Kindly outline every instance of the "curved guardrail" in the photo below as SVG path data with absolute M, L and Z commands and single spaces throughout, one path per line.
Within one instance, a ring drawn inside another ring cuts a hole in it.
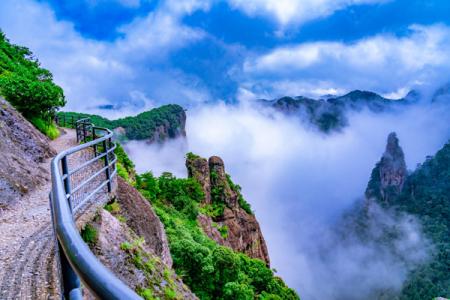
M 74 213 L 81 209 L 98 194 L 103 195 L 112 192 L 116 171 L 116 158 L 114 153 L 115 145 L 112 141 L 113 133 L 108 129 L 94 126 L 89 119 L 81 119 L 76 122 L 77 140 L 84 143 L 59 153 L 51 162 L 52 188 L 50 195 L 50 203 L 52 214 L 52 219 L 59 257 L 59 261 L 62 295 L 66 299 L 83 299 L 81 281 L 98 299 L 141 299 L 138 295 L 113 274 L 98 260 L 85 243 L 78 232 L 74 219 Z M 83 163 L 71 166 L 71 156 L 82 155 L 88 156 Z

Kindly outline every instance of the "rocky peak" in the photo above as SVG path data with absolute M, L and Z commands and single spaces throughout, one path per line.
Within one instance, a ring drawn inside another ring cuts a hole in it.
M 204 203 L 207 204 L 211 204 L 211 189 L 210 174 L 208 161 L 204 158 L 198 156 L 188 152 L 186 161 L 186 165 L 188 173 L 188 177 L 196 179 L 201 185 L 205 194 L 205 198 Z
M 238 202 L 239 192 L 231 187 L 230 182 L 228 176 L 225 172 L 224 162 L 219 156 L 213 156 L 208 159 L 209 165 L 211 186 L 213 187 L 212 191 L 213 193 L 212 197 L 217 198 L 214 200 L 223 202 L 227 207 L 232 208 L 238 208 L 239 206 Z
M 219 156 L 212 156 L 207 160 L 191 153 L 187 155 L 186 165 L 188 170 L 188 176 L 197 180 L 201 185 L 205 194 L 205 199 L 201 205 L 204 213 L 199 215 L 198 220 L 204 232 L 212 239 L 223 246 L 227 246 L 238 252 L 242 252 L 253 258 L 257 258 L 263 260 L 268 266 L 270 262 L 267 249 L 259 224 L 249 206 L 245 201 L 240 191 L 240 187 L 232 182 L 230 176 L 226 174 L 224 162 Z
M 377 198 L 387 204 L 391 198 L 397 195 L 402 191 L 407 174 L 407 170 L 403 151 L 399 144 L 399 140 L 395 132 L 389 134 L 385 151 L 381 159 L 377 164 L 372 173 L 372 176 L 366 191 L 366 196 L 368 199 L 373 198 Z
M 406 165 L 403 151 L 399 144 L 399 141 L 397 137 L 395 131 L 389 134 L 385 151 L 380 162 L 380 172 L 381 186 L 383 190 L 389 187 L 394 187 L 398 193 L 402 190 L 403 186 L 407 173 Z

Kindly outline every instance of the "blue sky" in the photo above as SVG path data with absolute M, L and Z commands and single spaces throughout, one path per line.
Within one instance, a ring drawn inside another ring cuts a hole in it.
M 412 88 L 447 82 L 450 66 L 450 1 L 388 0 L 192 0 L 77 0 L 5 0 L 0 3 L 0 27 L 13 42 L 27 46 L 38 56 L 44 66 L 54 72 L 55 80 L 65 88 L 69 109 L 88 110 L 100 104 L 115 104 L 129 110 L 140 110 L 165 103 L 174 102 L 188 106 L 200 103 L 220 101 L 232 102 L 277 97 L 285 95 L 305 95 L 315 97 L 328 93 L 341 94 L 354 89 L 372 90 L 391 97 L 400 97 Z

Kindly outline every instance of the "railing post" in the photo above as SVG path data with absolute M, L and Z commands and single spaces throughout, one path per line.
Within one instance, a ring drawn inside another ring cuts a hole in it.
M 94 141 L 96 138 L 96 136 L 95 127 L 92 127 L 92 137 Z M 97 157 L 97 144 L 95 144 L 93 145 L 94 153 L 94 157 Z
M 65 156 L 64 156 L 61 161 L 62 163 L 62 170 L 64 178 L 63 182 L 64 182 L 65 195 L 70 207 L 70 208 L 72 212 L 71 195 L 71 188 L 69 170 L 67 161 L 67 157 Z
M 83 132 L 83 142 L 86 142 L 86 134 L 87 136 L 86 131 L 86 122 L 84 121 L 82 122 Z
M 76 133 L 77 143 L 81 142 L 80 141 L 79 136 L 79 124 L 77 123 L 75 123 L 75 127 Z
M 107 144 L 106 140 L 104 140 L 103 143 L 104 152 L 106 153 L 105 156 L 105 165 L 106 169 L 105 171 L 107 180 L 108 180 L 107 186 L 108 190 L 108 192 L 111 192 L 112 190 L 110 173 L 109 162 L 109 156 Z

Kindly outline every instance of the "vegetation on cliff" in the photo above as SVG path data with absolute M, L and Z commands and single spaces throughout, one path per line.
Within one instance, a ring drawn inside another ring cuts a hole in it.
M 42 132 L 51 138 L 56 138 L 58 132 L 52 121 L 53 117 L 58 109 L 66 104 L 64 96 L 63 90 L 53 82 L 53 77 L 51 72 L 41 67 L 39 62 L 28 48 L 12 44 L 0 30 L 0 94 L 4 96 L 7 100 Z
M 175 178 L 171 173 L 165 173 L 158 178 L 149 173 L 136 177 L 136 186 L 146 198 L 150 200 L 165 227 L 176 272 L 183 277 L 184 281 L 200 299 L 299 299 L 294 291 L 286 286 L 282 280 L 274 275 L 273 271 L 262 261 L 258 259 L 253 259 L 244 254 L 235 252 L 227 247 L 221 246 L 206 236 L 197 222 L 198 204 L 202 201 L 204 196 L 200 184 L 192 178 L 185 179 Z
M 170 173 L 163 173 L 159 178 L 149 172 L 135 177 L 134 185 L 152 205 L 163 224 L 169 240 L 170 251 L 173 259 L 173 267 L 176 272 L 197 296 L 202 299 L 299 299 L 298 295 L 283 282 L 262 260 L 251 258 L 244 254 L 236 252 L 229 248 L 220 245 L 205 234 L 198 223 L 199 205 L 204 199 L 205 195 L 199 182 L 193 178 L 176 178 Z M 119 158 L 119 162 L 124 160 Z
M 106 118 L 96 115 L 72 112 L 59 112 L 58 115 L 61 118 L 65 118 L 69 122 L 73 117 L 76 121 L 77 118 L 85 118 L 89 117 L 96 126 L 105 127 L 111 129 L 122 128 L 124 131 L 124 136 L 130 140 L 150 140 L 158 141 L 170 138 L 174 138 L 180 135 L 185 136 L 185 120 L 186 118 L 184 109 L 180 106 L 175 104 L 169 104 L 139 114 L 135 116 L 131 116 L 114 120 L 110 120 Z

